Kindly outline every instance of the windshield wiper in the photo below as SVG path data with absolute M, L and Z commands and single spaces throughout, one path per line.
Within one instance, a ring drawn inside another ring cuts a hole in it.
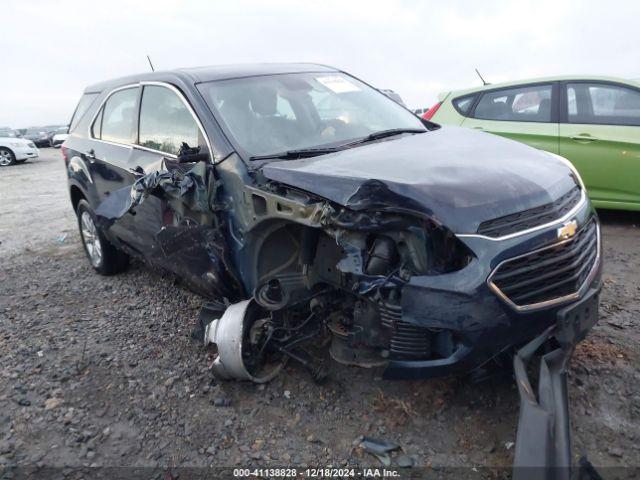
M 336 152 L 344 148 L 343 146 L 336 146 L 332 147 L 323 147 L 300 149 L 294 149 L 276 153 L 252 156 L 251 155 L 250 160 L 284 159 L 297 159 L 306 158 Z
M 286 159 L 299 159 L 312 157 L 340 151 L 363 143 L 406 133 L 423 133 L 429 131 L 425 129 L 413 128 L 398 128 L 394 129 L 384 130 L 372 133 L 362 138 L 340 145 L 328 147 L 318 147 L 302 149 L 294 149 L 276 153 L 252 156 L 250 160 Z
M 354 145 L 376 140 L 388 137 L 402 134 L 407 133 L 415 133 L 415 134 L 427 132 L 429 130 L 417 128 L 396 128 L 392 129 L 384 130 L 372 133 L 363 138 L 349 144 L 350 145 Z

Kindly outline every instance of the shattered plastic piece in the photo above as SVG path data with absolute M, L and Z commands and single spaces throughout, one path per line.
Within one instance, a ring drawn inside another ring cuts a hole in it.
M 214 406 L 219 407 L 226 407 L 231 405 L 231 401 L 229 399 L 221 397 L 217 397 L 212 402 Z
M 410 468 L 414 466 L 414 460 L 411 456 L 403 454 L 404 455 L 399 455 L 396 460 L 398 467 L 403 468 Z
M 388 441 L 375 439 L 368 437 L 364 437 L 360 445 L 364 450 L 377 458 L 384 466 L 391 466 L 391 458 L 389 454 L 393 451 L 401 449 L 400 445 Z
M 514 357 L 514 368 L 521 401 L 516 444 L 513 476 L 515 480 L 537 478 L 569 479 L 571 474 L 571 456 L 566 373 L 566 367 L 572 353 L 572 349 L 559 348 L 542 356 L 540 360 L 540 371 L 537 399 L 526 373 L 526 366 L 540 346 L 545 343 L 553 331 L 552 327 L 523 347 Z M 532 476 L 532 471 L 527 467 L 535 467 L 536 475 Z
M 598 290 L 590 290 L 578 304 L 570 306 L 559 312 L 557 324 L 550 327 L 519 350 L 514 357 L 513 364 L 521 402 L 515 452 L 513 476 L 514 480 L 525 479 L 539 479 L 568 480 L 572 474 L 568 394 L 566 372 L 576 341 L 581 340 L 597 319 L 589 305 L 598 301 Z M 560 347 L 541 356 L 537 399 L 527 375 L 526 366 L 538 349 L 545 344 L 552 335 L 557 341 Z M 574 314 L 583 310 L 587 313 L 583 315 Z

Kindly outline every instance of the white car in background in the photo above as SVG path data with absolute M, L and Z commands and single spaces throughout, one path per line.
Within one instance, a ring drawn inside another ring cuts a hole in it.
M 68 133 L 69 127 L 65 125 L 64 127 L 60 127 L 52 132 L 53 134 L 50 142 L 51 146 L 57 148 L 61 146 L 64 141 L 69 137 Z
M 37 148 L 33 142 L 29 140 L 21 138 L 0 136 L 0 167 L 10 166 L 16 163 L 21 163 L 29 159 L 38 158 L 39 152 Z

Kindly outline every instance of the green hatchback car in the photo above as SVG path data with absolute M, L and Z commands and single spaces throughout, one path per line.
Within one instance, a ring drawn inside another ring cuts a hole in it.
M 500 84 L 488 85 L 478 88 L 442 93 L 438 98 L 439 102 L 422 116 L 436 123 L 468 127 L 504 136 L 565 157 L 573 163 L 579 172 L 596 207 L 629 210 L 640 210 L 640 81 L 629 80 L 607 77 L 551 77 Z

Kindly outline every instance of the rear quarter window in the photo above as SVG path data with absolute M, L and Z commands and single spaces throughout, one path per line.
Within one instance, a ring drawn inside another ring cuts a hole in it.
M 457 98 L 452 101 L 453 106 L 460 114 L 464 116 L 468 116 L 472 106 L 478 96 L 475 94 L 473 95 L 469 95 L 462 97 Z
M 91 106 L 99 94 L 97 93 L 85 93 L 80 99 L 72 116 L 69 126 L 69 132 L 73 131 Z

